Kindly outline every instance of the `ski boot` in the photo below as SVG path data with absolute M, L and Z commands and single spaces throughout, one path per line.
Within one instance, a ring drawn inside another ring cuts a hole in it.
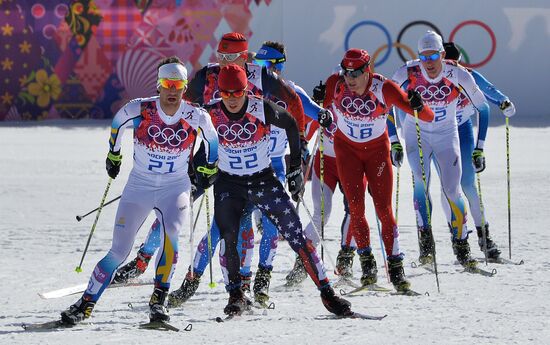
M 425 264 L 433 264 L 434 240 L 433 235 L 431 227 L 418 227 L 419 235 L 419 248 L 420 246 L 419 262 L 424 265 Z
M 129 280 L 137 277 L 144 273 L 152 256 L 145 254 L 140 251 L 138 251 L 137 257 L 122 267 L 118 269 L 111 283 L 114 284 L 118 284 L 125 283 Z
M 404 272 L 403 264 L 403 260 L 401 256 L 398 255 L 394 256 L 388 256 L 388 269 L 391 283 L 393 284 L 395 289 L 399 292 L 406 291 L 410 289 L 410 282 L 406 280 Z
M 228 303 L 224 309 L 224 313 L 228 315 L 238 315 L 242 314 L 245 310 L 250 310 L 252 303 L 246 296 L 240 287 L 229 291 L 230 296 L 229 297 Z
M 271 276 L 271 270 L 263 267 L 259 266 L 255 276 L 254 285 L 253 284 L 254 299 L 257 303 L 262 304 L 266 304 L 269 299 L 269 288 Z
M 157 321 L 161 321 L 166 322 L 170 320 L 170 316 L 169 316 L 167 307 L 166 306 L 166 299 L 168 295 L 168 289 L 164 288 L 156 287 L 151 297 L 149 302 L 150 312 L 150 322 Z
M 93 310 L 95 306 L 95 302 L 85 300 L 82 296 L 76 303 L 72 305 L 66 310 L 61 313 L 61 318 L 63 323 L 66 324 L 75 325 L 80 322 L 90 317 Z
M 355 252 L 354 248 L 347 247 L 343 247 L 339 252 L 336 261 L 336 272 L 334 272 L 344 278 L 348 279 L 353 278 L 353 272 L 352 268 L 354 256 L 355 256 Z
M 293 269 L 288 273 L 285 279 L 286 279 L 286 285 L 288 286 L 292 286 L 297 285 L 304 281 L 307 277 L 308 275 L 305 269 L 304 264 L 300 256 L 297 256 L 296 259 Z
M 180 306 L 184 303 L 191 297 L 194 295 L 198 288 L 200 283 L 200 279 L 201 275 L 195 272 L 194 272 L 193 276 L 189 270 L 180 288 L 176 290 L 171 292 L 168 296 L 168 308 L 175 308 Z
M 376 262 L 374 256 L 371 251 L 368 255 L 365 251 L 364 253 L 359 254 L 360 264 L 361 262 L 362 273 L 363 271 L 360 281 L 363 286 L 374 284 L 377 282 L 377 267 Z
M 245 294 L 249 296 L 251 293 L 251 277 L 252 273 L 250 273 L 247 275 L 241 274 L 241 288 Z
M 489 225 L 485 223 L 485 232 L 487 247 L 487 257 L 490 259 L 494 260 L 498 260 L 500 257 L 501 252 L 496 244 L 492 239 L 490 236 L 489 231 Z M 481 251 L 484 252 L 483 235 L 483 231 L 482 227 L 476 227 L 478 236 L 478 243 Z
M 471 268 L 475 268 L 477 265 L 477 261 L 471 257 L 470 252 L 470 247 L 468 242 L 468 238 L 460 240 L 461 239 L 453 239 L 453 248 L 456 252 L 457 259 L 461 265 L 467 269 Z
M 351 312 L 351 303 L 345 299 L 342 298 L 336 295 L 333 288 L 329 284 L 321 289 L 321 297 L 323 304 L 328 311 L 336 315 L 341 316 L 349 315 Z

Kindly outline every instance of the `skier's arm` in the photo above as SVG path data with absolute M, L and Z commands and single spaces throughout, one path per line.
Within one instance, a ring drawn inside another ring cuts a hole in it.
M 305 115 L 314 120 L 317 121 L 319 112 L 322 108 L 309 97 L 304 89 L 299 86 L 293 83 L 292 85 L 296 93 L 299 97 L 301 101 Z
M 499 106 L 505 101 L 510 99 L 499 90 L 481 74 L 475 70 L 471 70 L 471 73 L 476 83 L 480 89 L 489 101 L 498 106 Z
M 383 85 L 382 90 L 384 97 L 387 106 L 396 106 L 404 111 L 409 114 L 413 114 L 414 111 L 409 102 L 407 94 L 402 90 L 399 87 L 396 83 L 390 80 L 386 80 Z M 424 104 L 423 108 L 418 114 L 419 119 L 427 122 L 431 122 L 434 118 L 434 114 L 427 104 Z
M 300 166 L 301 162 L 300 139 L 299 131 L 295 119 L 288 111 L 268 100 L 264 100 L 264 110 L 266 123 L 284 129 L 286 133 L 290 150 L 290 166 L 295 167 Z
M 134 128 L 134 123 L 139 121 L 141 117 L 141 106 L 140 99 L 136 99 L 129 102 L 116 113 L 112 121 L 111 128 L 109 143 L 109 151 L 114 152 L 119 152 L 121 148 L 121 145 L 123 134 L 126 128 Z
M 265 96 L 271 95 L 286 103 L 288 111 L 295 119 L 300 133 L 303 133 L 305 128 L 304 109 L 299 96 L 298 96 L 294 90 L 275 74 L 265 68 L 262 68 L 262 88 Z
M 211 164 L 216 162 L 218 159 L 218 138 L 216 130 L 212 123 L 210 115 L 203 109 L 201 107 L 199 111 L 200 113 L 199 130 L 204 143 L 206 152 L 207 162 Z
M 202 105 L 204 104 L 204 100 L 203 96 L 206 83 L 206 72 L 207 68 L 206 66 L 196 72 L 194 76 L 189 82 L 187 89 L 184 94 L 183 97 L 185 100 Z
M 486 99 L 482 92 L 476 84 L 473 77 L 467 70 L 460 66 L 457 66 L 457 71 L 458 83 L 461 91 L 470 101 L 475 108 L 479 112 L 482 107 L 486 104 Z
M 390 142 L 399 142 L 399 139 L 397 131 L 397 118 L 395 115 L 395 110 L 396 109 L 392 108 L 389 113 L 387 119 L 387 123 L 388 133 L 390 140 Z
M 339 78 L 339 74 L 334 74 L 330 76 L 329 76 L 325 83 L 326 85 L 326 90 L 325 97 L 323 103 L 324 106 L 328 109 L 332 103 L 334 98 L 336 85 Z
M 478 128 L 476 148 L 483 149 L 487 133 L 488 127 L 490 110 L 489 106 L 486 102 L 484 105 L 479 107 L 478 112 Z

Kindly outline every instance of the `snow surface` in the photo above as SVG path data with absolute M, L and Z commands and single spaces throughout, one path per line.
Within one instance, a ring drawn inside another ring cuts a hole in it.
M 419 256 L 412 203 L 410 171 L 407 164 L 401 170 L 399 217 L 402 250 L 406 253 L 406 272 L 415 290 L 430 295 L 418 297 L 390 296 L 385 294 L 350 297 L 354 310 L 377 315 L 389 314 L 384 321 L 344 320 L 319 320 L 328 315 L 312 282 L 306 281 L 300 289 L 289 291 L 278 290 L 295 257 L 286 243 L 280 242 L 272 281 L 271 300 L 277 305 L 264 316 L 259 312 L 240 321 L 218 324 L 212 320 L 221 315 L 228 297 L 221 284 L 210 290 L 207 274 L 195 297 L 182 307 L 171 311 L 173 324 L 182 328 L 192 322 L 193 331 L 176 333 L 139 330 L 137 325 L 148 320 L 148 300 L 153 288 L 145 286 L 107 290 L 98 304 L 89 323 L 68 330 L 28 333 L 22 330 L 20 324 L 49 321 L 58 318 L 60 312 L 78 299 L 78 295 L 43 301 L 36 293 L 86 283 L 92 269 L 109 248 L 116 205 L 107 206 L 101 215 L 80 275 L 74 271 L 81 257 L 94 217 L 90 216 L 78 223 L 74 217 L 98 206 L 107 181 L 104 165 L 109 131 L 107 122 L 73 123 L 52 123 L 47 126 L 0 126 L 0 141 L 2 152 L 0 195 L 1 234 L 0 247 L 0 344 L 146 344 L 150 343 L 221 344 L 259 343 L 270 344 L 550 344 L 550 234 L 548 230 L 550 183 L 550 128 L 511 128 L 512 224 L 513 258 L 526 260 L 523 266 L 489 264 L 499 272 L 492 278 L 458 272 L 439 200 L 439 180 L 433 179 L 432 195 L 436 203 L 433 220 L 440 274 L 441 293 L 437 292 L 434 275 L 409 265 Z M 493 236 L 508 257 L 505 126 L 490 128 L 486 147 L 487 169 L 482 175 L 483 199 L 486 206 Z M 337 207 L 326 228 L 328 250 L 334 259 L 338 251 L 339 229 L 342 214 L 341 195 L 337 192 L 335 198 Z M 131 163 L 131 135 L 127 133 L 123 149 L 123 170 L 110 189 L 109 198 L 121 194 Z M 372 241 L 379 268 L 379 283 L 387 286 L 371 199 L 367 198 L 367 216 L 372 228 Z M 180 257 L 173 286 L 178 287 L 189 263 L 189 229 L 185 228 L 181 234 Z M 203 211 L 195 237 L 196 243 L 205 231 L 206 220 Z M 151 217 L 138 235 L 134 248 L 139 246 L 152 222 Z M 475 257 L 483 256 L 477 246 L 474 235 L 470 241 Z M 221 282 L 221 274 L 217 260 L 214 265 L 215 280 Z M 353 270 L 358 281 L 360 269 L 357 258 Z M 311 209 L 312 201 L 308 190 L 306 200 Z M 330 260 L 326 260 L 328 270 L 332 271 Z M 307 222 L 306 214 L 302 211 L 302 221 Z M 144 276 L 152 277 L 151 268 Z

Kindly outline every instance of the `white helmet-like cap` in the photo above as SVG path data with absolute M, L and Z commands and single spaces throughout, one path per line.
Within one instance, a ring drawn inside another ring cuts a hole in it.
M 187 71 L 186 67 L 179 63 L 171 63 L 167 64 L 161 65 L 158 71 L 158 79 L 164 78 L 167 79 L 176 79 L 187 80 Z M 160 88 L 160 82 L 157 82 L 157 88 Z
M 443 41 L 441 36 L 435 32 L 431 31 L 427 31 L 423 36 L 418 42 L 418 53 L 422 53 L 425 51 L 444 51 Z

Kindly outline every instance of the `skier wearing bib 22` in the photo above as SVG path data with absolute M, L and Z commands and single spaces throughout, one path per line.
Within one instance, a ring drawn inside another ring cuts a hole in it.
M 483 236 L 485 230 L 487 245 L 487 254 L 489 259 L 498 260 L 501 252 L 489 233 L 489 224 L 485 213 L 486 205 L 481 209 L 478 191 L 476 187 L 475 174 L 485 170 L 485 159 L 483 151 L 489 120 L 489 107 L 481 108 L 478 114 L 478 129 L 476 144 L 474 140 L 472 118 L 476 112 L 470 101 L 461 94 L 457 109 L 457 121 L 459 136 L 462 165 L 462 172 L 461 183 L 462 189 L 469 203 L 469 207 L 476 227 L 480 250 L 484 251 Z M 515 107 L 508 97 L 501 92 L 482 75 L 478 71 L 467 68 L 474 78 L 476 83 L 488 100 L 500 107 L 506 117 L 512 117 L 515 113 Z M 446 59 L 460 62 L 461 54 L 459 50 L 453 42 L 444 43 Z M 442 192 L 442 202 L 448 222 L 451 222 L 451 210 Z
M 161 225 L 162 250 L 157 257 L 154 290 L 149 303 L 151 321 L 169 321 L 169 316 L 165 304 L 171 280 L 178 256 L 178 235 L 181 228 L 188 223 L 190 194 L 191 185 L 188 174 L 188 162 L 198 131 L 207 142 L 207 157 L 210 167 L 214 168 L 218 153 L 216 133 L 209 116 L 204 110 L 181 99 L 187 83 L 187 72 L 180 60 L 174 57 L 163 60 L 158 68 L 158 84 L 159 96 L 131 101 L 118 111 L 112 122 L 109 153 L 106 162 L 107 174 L 115 179 L 120 169 L 122 157 L 120 151 L 123 133 L 126 128 L 134 128 L 134 165 L 118 206 L 113 234 L 112 247 L 104 258 L 95 267 L 87 288 L 83 295 L 77 302 L 61 313 L 62 321 L 68 324 L 75 324 L 89 317 L 96 303 L 110 282 L 118 266 L 122 264 L 131 251 L 137 232 L 151 211 L 154 210 Z
M 425 102 L 434 110 L 435 116 L 434 123 L 419 123 L 425 176 L 422 172 L 415 120 L 410 116 L 406 116 L 402 126 L 408 160 L 413 173 L 414 189 L 414 203 L 419 234 L 420 248 L 419 261 L 423 264 L 433 263 L 434 242 L 430 220 L 433 207 L 423 182 L 429 187 L 430 183 L 430 163 L 433 159 L 437 166 L 443 191 L 452 211 L 451 225 L 452 231 L 452 244 L 458 260 L 466 268 L 476 267 L 476 261 L 471 258 L 466 221 L 466 212 L 464 202 L 460 192 L 460 181 L 462 170 L 456 115 L 457 104 L 461 93 L 479 110 L 487 107 L 485 98 L 468 71 L 454 62 L 446 60 L 441 36 L 434 32 L 428 30 L 418 42 L 419 60 L 410 61 L 395 72 L 393 80 L 402 88 L 419 92 Z M 388 121 L 392 150 L 396 151 L 399 144 L 394 124 Z
M 246 297 L 241 287 L 241 278 L 239 272 L 239 257 L 237 249 L 237 239 L 239 231 L 239 220 L 247 204 L 251 202 L 274 222 L 293 250 L 301 256 L 310 276 L 321 292 L 321 296 L 324 306 L 331 312 L 338 315 L 346 315 L 351 313 L 349 302 L 335 295 L 326 275 L 323 264 L 313 247 L 307 244 L 299 217 L 282 185 L 275 176 L 269 160 L 269 126 L 273 125 L 285 129 L 290 147 L 290 167 L 286 176 L 293 199 L 297 199 L 303 188 L 299 133 L 294 119 L 286 110 L 265 99 L 247 95 L 247 78 L 245 70 L 239 66 L 232 64 L 221 68 L 219 75 L 218 84 L 222 100 L 210 105 L 209 111 L 219 139 L 220 170 L 218 178 L 214 186 L 215 204 L 214 217 L 219 225 L 222 238 L 220 252 L 220 260 L 230 300 L 224 310 L 225 314 L 238 314 L 250 307 L 250 302 Z M 230 128 L 243 128 L 241 132 Z
M 408 112 L 418 109 L 420 117 L 423 121 L 432 121 L 434 115 L 429 107 L 424 107 L 419 93 L 411 90 L 407 95 L 393 82 L 380 75 L 370 71 L 370 57 L 366 50 L 358 49 L 350 49 L 345 54 L 341 62 L 343 73 L 331 75 L 327 80 L 324 105 L 331 105 L 338 128 L 334 141 L 338 173 L 350 210 L 350 228 L 357 244 L 362 271 L 361 285 L 369 285 L 377 282 L 377 266 L 370 244 L 370 230 L 365 215 L 365 192 L 367 183 L 375 206 L 376 213 L 382 225 L 382 236 L 388 260 L 390 279 L 397 291 L 407 291 L 411 284 L 404 278 L 403 257 L 399 245 L 399 232 L 393 213 L 392 204 L 393 173 L 391 166 L 389 142 L 386 127 L 387 111 L 394 105 Z

